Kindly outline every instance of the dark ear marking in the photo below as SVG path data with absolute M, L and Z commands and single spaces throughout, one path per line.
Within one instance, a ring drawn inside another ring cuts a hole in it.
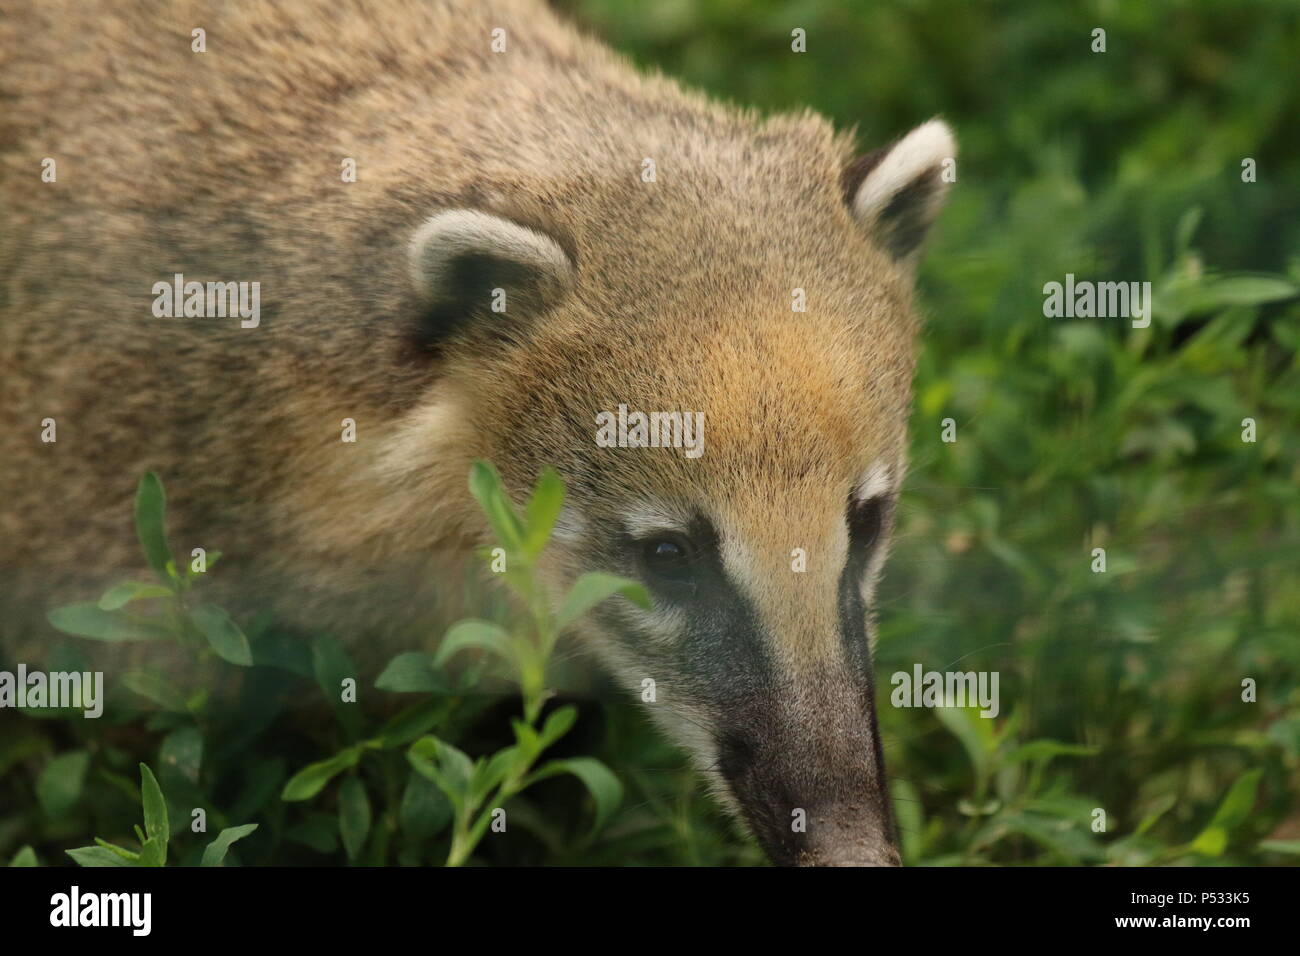
M 465 253 L 449 263 L 437 296 L 426 302 L 421 312 L 416 332 L 419 339 L 428 346 L 435 346 L 481 322 L 485 333 L 492 338 L 507 340 L 514 338 L 521 329 L 508 318 L 510 311 L 530 312 L 537 306 L 539 297 L 530 294 L 530 290 L 542 281 L 542 275 L 533 267 L 480 253 Z M 494 291 L 499 288 L 506 292 L 507 313 L 493 313 L 491 307 Z
M 914 268 L 925 236 L 941 209 L 950 184 L 944 175 L 945 162 L 955 160 L 956 146 L 951 131 L 942 121 L 933 120 L 918 127 L 893 144 L 860 157 L 846 166 L 842 179 L 845 199 L 855 217 L 887 252 L 907 270 Z
M 880 162 L 889 151 L 889 147 L 881 147 L 856 158 L 844 168 L 841 180 L 845 204 L 852 207 L 855 196 L 864 179 Z
M 408 252 L 410 273 L 422 305 L 415 334 L 422 347 L 432 350 L 454 336 L 472 334 L 480 330 L 488 338 L 515 340 L 526 334 L 527 318 L 555 303 L 570 287 L 573 270 L 571 260 L 556 241 L 544 233 L 498 216 L 464 209 L 441 212 L 423 223 L 411 238 Z

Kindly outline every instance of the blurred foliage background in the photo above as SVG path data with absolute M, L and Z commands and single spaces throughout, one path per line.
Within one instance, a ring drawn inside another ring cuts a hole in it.
M 919 276 L 928 327 L 917 381 L 912 469 L 879 601 L 878 698 L 887 700 L 894 670 L 998 670 L 1003 711 L 992 721 L 957 710 L 881 709 L 906 861 L 910 864 L 1293 864 L 1300 859 L 1300 37 L 1300 4 L 1246 0 L 1021 4 L 959 0 L 562 0 L 561 8 L 636 60 L 720 97 L 769 112 L 811 107 L 858 131 L 864 152 L 939 114 L 952 122 L 961 145 L 957 185 Z M 213 808 L 214 825 L 262 824 L 230 851 L 230 863 L 440 862 L 438 793 L 395 752 L 367 756 L 342 787 L 330 782 L 310 803 L 278 799 L 293 772 L 363 734 L 359 728 L 302 718 L 303 700 L 350 667 L 329 641 L 296 653 L 257 623 L 248 627 L 259 666 L 237 713 L 205 716 L 119 712 L 102 728 L 30 717 L 0 745 L 0 853 L 46 863 L 95 834 L 124 840 L 140 817 L 139 759 L 153 764 L 180 828 L 196 800 Z M 520 827 L 482 844 L 476 863 L 750 864 L 762 858 L 707 796 L 679 753 L 650 730 L 634 704 L 613 693 L 589 699 L 559 751 L 599 756 L 626 787 L 621 807 L 596 835 L 578 782 L 549 780 L 510 804 Z M 1080 279 L 1152 281 L 1157 299 L 1151 328 L 1134 330 L 1124 319 L 1044 319 L 1042 287 L 1072 272 Z M 478 694 L 438 731 L 473 755 L 502 746 L 517 699 Z M 807 30 L 807 53 L 789 51 L 793 28 Z M 956 420 L 957 442 L 939 441 L 942 419 Z M 1106 53 L 1090 51 L 1095 28 L 1106 29 Z M 1106 573 L 1093 573 L 1093 548 L 1106 549 Z M 1243 679 L 1257 682 L 1257 702 L 1242 702 Z M 1256 161 L 1256 182 L 1242 182 L 1243 159 Z M 1244 418 L 1256 420 L 1257 441 L 1242 441 Z M 179 855 L 194 862 L 203 848 L 194 842 Z

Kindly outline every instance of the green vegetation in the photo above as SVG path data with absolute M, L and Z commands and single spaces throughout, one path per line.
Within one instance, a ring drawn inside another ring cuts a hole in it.
M 878 698 L 888 700 L 890 673 L 911 668 L 998 670 L 1003 712 L 991 721 L 966 711 L 881 708 L 905 859 L 910 864 L 1294 864 L 1300 855 L 1300 234 L 1300 8 L 1268 2 L 1017 4 L 947 0 L 861 4 L 824 0 L 575 0 L 562 4 L 618 48 L 712 93 L 769 111 L 810 106 L 859 131 L 865 151 L 940 113 L 954 124 L 962 147 L 957 186 L 919 276 L 928 325 L 917 381 L 911 473 L 879 601 Z M 390 702 L 386 722 L 339 697 L 354 668 L 333 636 L 295 641 L 264 619 L 238 625 L 194 593 L 203 586 L 171 560 L 163 533 L 161 488 L 144 480 L 137 514 L 142 543 L 159 582 L 115 587 L 98 603 L 60 610 L 51 620 L 65 632 L 104 641 L 128 636 L 176 642 L 209 671 L 185 684 L 142 670 L 101 721 L 60 721 L 48 712 L 9 717 L 0 745 L 0 851 L 20 865 L 44 864 L 95 835 L 126 842 L 145 805 L 141 855 L 171 822 L 173 862 L 199 864 L 212 839 L 187 832 L 191 807 L 204 807 L 215 830 L 257 821 L 225 862 L 750 864 L 761 860 L 629 699 L 575 705 L 546 698 L 559 620 L 537 600 L 529 562 L 549 530 L 562 488 L 544 477 L 524 517 L 510 511 L 486 468 L 473 481 L 507 556 L 508 584 L 528 614 L 457 625 L 439 656 L 401 654 L 358 698 Z M 1081 279 L 1151 281 L 1157 300 L 1149 329 L 1114 319 L 1045 319 L 1042 286 L 1070 272 Z M 590 578 L 561 617 L 618 593 L 637 598 L 626 582 Z M 141 760 L 157 768 L 169 813 L 158 816 L 159 788 L 132 780 Z M 484 839 L 499 805 L 508 812 L 508 832 Z M 788 52 L 793 27 L 807 30 L 808 53 Z M 1095 27 L 1107 29 L 1107 53 L 1089 51 Z M 956 443 L 938 440 L 944 418 L 956 421 Z M 205 689 L 238 685 L 233 704 Z M 1245 678 L 1257 682 L 1257 702 L 1242 702 Z M 1093 572 L 1093 549 L 1106 549 L 1106 572 Z M 1242 182 L 1243 159 L 1255 160 L 1257 181 Z M 1242 441 L 1245 418 L 1256 422 L 1256 442 Z
M 67 851 L 82 866 L 165 866 L 170 837 L 194 819 L 224 821 L 242 813 L 269 815 L 273 841 L 250 859 L 271 860 L 280 840 L 366 864 L 442 862 L 455 867 L 468 862 L 490 828 L 504 833 L 524 791 L 564 774 L 581 781 L 595 806 L 595 824 L 587 831 L 549 837 L 576 852 L 596 838 L 623 800 L 623 784 L 602 762 L 586 755 L 537 761 L 575 726 L 579 709 L 568 704 L 549 709 L 548 667 L 561 631 L 595 606 L 618 595 L 648 607 L 649 597 L 638 583 L 595 571 L 581 576 L 556 611 L 552 609 L 534 571 L 563 505 L 564 486 L 554 471 L 544 471 L 522 515 L 517 514 L 491 465 L 476 463 L 469 488 L 482 507 L 500 545 L 491 558 L 523 611 L 504 624 L 482 619 L 462 620 L 449 629 L 435 654 L 414 650 L 394 657 L 374 684 L 381 691 L 420 697 L 367 734 L 353 665 L 339 642 L 324 637 L 300 646 L 295 660 L 292 636 L 279 642 L 269 627 L 249 638 L 219 607 L 194 603 L 191 587 L 203 571 L 179 573 L 165 535 L 165 499 L 159 479 L 150 472 L 139 481 L 135 521 L 141 545 L 159 584 L 124 583 L 110 588 L 100 601 L 57 608 L 48 615 L 55 628 L 78 637 L 110 642 L 175 640 L 191 657 L 185 685 L 159 668 L 133 672 L 122 682 L 136 700 L 114 703 L 112 719 L 166 731 L 156 755 L 169 783 L 167 800 L 150 768 L 141 763 L 144 830 L 133 828 L 141 848 L 135 852 L 96 837 L 96 845 Z M 64 822 L 80 808 L 98 807 L 114 788 L 135 803 L 136 791 L 116 770 L 126 750 L 106 744 L 96 726 L 78 722 L 86 745 L 49 760 L 35 784 L 43 818 Z M 309 673 L 338 720 L 332 739 L 344 741 L 331 756 L 309 763 L 285 780 L 285 760 L 256 753 L 276 748 L 273 723 L 287 716 L 287 705 Z M 491 661 L 504 662 L 521 691 L 522 717 L 508 720 L 514 741 L 474 760 L 454 743 L 476 717 L 473 696 Z M 214 842 L 189 846 L 185 862 L 222 866 L 234 843 L 258 830 L 258 823 L 224 828 Z M 271 698 L 251 732 L 229 737 L 254 693 Z M 210 694 L 207 688 L 229 686 L 228 675 L 213 672 L 231 666 L 250 669 L 235 698 Z M 457 676 L 443 668 L 451 657 L 477 651 L 475 664 Z M 522 804 L 520 828 L 547 828 L 543 814 Z M 335 780 L 333 817 L 311 806 Z M 28 845 L 14 859 L 14 865 L 33 865 L 38 857 Z M 94 816 L 110 828 L 126 825 L 116 812 Z M 232 799 L 226 789 L 232 780 L 241 782 Z

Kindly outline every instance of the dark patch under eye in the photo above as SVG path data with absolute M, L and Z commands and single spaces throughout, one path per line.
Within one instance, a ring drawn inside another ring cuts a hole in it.
M 653 532 L 638 536 L 624 535 L 625 544 L 633 559 L 639 577 L 656 593 L 667 600 L 679 602 L 692 600 L 723 583 L 717 534 L 710 521 L 698 515 L 685 532 L 671 531 Z
M 850 664 L 858 674 L 865 687 L 870 688 L 871 676 L 871 664 L 866 624 L 867 610 L 861 589 L 862 580 L 884 532 L 885 523 L 891 501 L 881 494 L 861 502 L 851 495 L 848 502 L 847 517 L 850 538 L 849 557 L 841 577 L 839 589 L 839 611 L 841 638 Z

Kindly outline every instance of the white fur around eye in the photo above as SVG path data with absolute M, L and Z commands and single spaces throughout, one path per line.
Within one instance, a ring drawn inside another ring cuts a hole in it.
M 636 537 L 646 537 L 656 533 L 671 532 L 686 533 L 691 523 L 690 516 L 675 508 L 658 502 L 645 502 L 624 514 L 624 523 L 629 533 Z
M 553 540 L 565 543 L 574 543 L 579 541 L 587 531 L 588 525 L 586 517 L 572 504 L 566 502 L 558 517 L 552 535 Z

